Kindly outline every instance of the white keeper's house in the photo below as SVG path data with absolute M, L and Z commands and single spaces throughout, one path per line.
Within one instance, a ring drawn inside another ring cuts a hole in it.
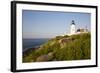
M 69 35 L 77 34 L 81 33 L 85 33 L 88 32 L 87 26 L 86 28 L 82 28 L 76 29 L 76 25 L 74 20 L 73 19 L 70 25 L 70 34 Z

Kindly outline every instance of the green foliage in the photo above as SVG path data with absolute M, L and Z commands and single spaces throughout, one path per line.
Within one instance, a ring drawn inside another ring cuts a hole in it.
M 61 36 L 57 36 L 57 37 L 50 40 L 46 43 L 42 45 L 39 49 L 32 51 L 27 54 L 24 54 L 23 61 L 24 62 L 36 62 L 36 59 L 41 56 L 43 55 L 47 55 L 49 57 L 48 55 L 50 52 L 53 53 L 52 57 L 53 58 L 47 61 L 56 61 L 71 60 L 77 60 L 90 59 L 91 57 L 91 37 L 90 33 L 82 33 L 80 34 L 75 35 L 67 36 L 69 35 Z M 62 43 L 59 43 L 60 39 L 61 40 L 66 38 L 70 38 L 70 41 Z
M 61 40 L 62 36 L 56 36 L 55 40 L 56 39 L 59 40 L 60 38 Z
M 65 38 L 66 38 L 70 37 L 67 35 L 62 36 Z

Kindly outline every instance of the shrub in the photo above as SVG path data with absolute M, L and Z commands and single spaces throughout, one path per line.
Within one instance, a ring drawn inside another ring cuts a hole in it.
M 34 62 L 32 61 L 36 62 L 38 60 L 35 60 L 39 57 L 43 56 L 44 55 L 48 55 L 51 51 L 53 54 L 51 59 L 50 57 L 50 61 L 56 61 L 71 60 L 77 60 L 90 59 L 91 57 L 91 46 L 90 48 L 91 44 L 91 37 L 90 33 L 83 33 L 79 34 L 70 36 L 64 35 L 66 36 L 57 36 L 57 37 L 50 40 L 46 43 L 42 45 L 43 46 L 38 49 L 37 50 L 28 52 L 28 54 L 25 54 L 24 58 L 23 56 L 23 62 Z M 68 42 L 64 42 L 64 45 L 59 45 L 62 43 L 59 43 L 59 39 L 60 40 L 64 38 L 71 38 Z

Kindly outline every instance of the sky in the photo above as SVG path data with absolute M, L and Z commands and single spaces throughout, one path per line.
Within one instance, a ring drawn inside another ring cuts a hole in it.
M 86 13 L 70 12 L 60 12 L 56 11 L 58 12 L 54 11 L 44 11 L 28 10 L 23 10 L 22 13 L 22 26 L 23 38 L 52 38 L 56 36 L 66 35 L 66 34 L 70 33 L 70 27 L 72 20 L 74 20 L 76 25 L 76 29 L 81 28 L 86 28 L 87 26 L 88 30 L 90 30 L 91 20 L 91 15 L 90 13 Z

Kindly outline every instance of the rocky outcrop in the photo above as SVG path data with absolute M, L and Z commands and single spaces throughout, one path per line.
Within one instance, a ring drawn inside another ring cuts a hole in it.
M 61 47 L 61 49 L 64 45 L 65 44 L 72 41 L 72 38 L 64 38 L 62 39 L 61 39 L 58 41 Z
M 35 60 L 38 62 L 48 61 L 52 59 L 53 57 L 53 53 L 51 52 L 46 55 L 42 55 L 40 56 Z
M 62 38 L 64 39 L 60 39 L 59 41 L 60 45 L 62 43 L 66 43 L 72 40 L 71 38 Z

